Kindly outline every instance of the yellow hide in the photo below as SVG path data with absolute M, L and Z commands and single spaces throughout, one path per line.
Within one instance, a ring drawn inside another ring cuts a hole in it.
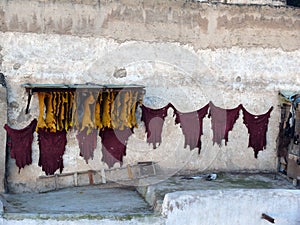
M 104 101 L 103 104 L 104 104 L 103 107 L 103 112 L 102 121 L 103 127 L 111 128 L 112 127 L 111 124 L 111 94 L 109 91 L 107 94 L 105 94 L 103 101 Z
M 95 126 L 99 129 L 101 129 L 103 126 L 101 119 L 101 110 L 102 98 L 102 94 L 103 93 L 99 92 L 95 106 L 95 117 L 94 115 L 95 121 Z
M 95 99 L 92 93 L 90 93 L 90 95 L 85 99 L 84 104 L 84 114 L 82 120 L 82 125 L 80 131 L 84 130 L 84 128 L 88 128 L 87 133 L 90 133 L 91 129 L 95 127 L 95 125 L 93 121 L 92 122 L 92 117 L 91 113 L 90 106 L 91 105 L 95 103 Z
M 38 121 L 36 129 L 37 132 L 39 128 L 43 128 L 47 127 L 46 123 L 44 119 L 45 107 L 45 94 L 44 92 L 40 92 L 38 93 L 39 107 L 39 114 Z
M 46 117 L 45 121 L 47 126 L 47 128 L 49 128 L 51 132 L 56 132 L 56 121 L 53 109 L 53 104 L 52 99 L 53 101 L 53 97 L 52 93 L 46 93 L 46 98 L 45 96 L 46 104 Z
M 136 117 L 135 113 L 139 99 L 139 91 L 124 89 L 120 91 L 117 90 L 97 93 L 97 96 L 90 92 L 88 96 L 86 97 L 85 93 L 75 92 L 38 92 L 39 106 L 40 111 L 38 120 L 37 129 L 42 128 L 47 128 L 52 132 L 60 131 L 65 129 L 67 131 L 73 127 L 81 131 L 88 127 L 88 132 L 94 128 L 103 129 L 104 127 L 118 129 L 137 127 Z

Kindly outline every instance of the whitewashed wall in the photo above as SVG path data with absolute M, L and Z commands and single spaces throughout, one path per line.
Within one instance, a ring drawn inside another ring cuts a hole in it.
M 241 115 L 229 137 L 228 145 L 220 148 L 212 145 L 212 132 L 210 126 L 210 119 L 204 118 L 204 130 L 202 151 L 199 156 L 196 150 L 192 151 L 183 148 L 184 140 L 179 126 L 174 124 L 171 108 L 163 129 L 163 142 L 160 147 L 154 150 L 146 142 L 144 124 L 140 122 L 139 127 L 128 141 L 127 155 L 124 159 L 125 164 L 134 164 L 139 161 L 157 161 L 161 167 L 170 168 L 175 172 L 184 169 L 205 171 L 210 170 L 241 171 L 274 171 L 276 167 L 276 141 L 278 129 L 279 113 L 277 94 L 279 89 L 295 89 L 300 82 L 299 77 L 293 78 L 288 74 L 297 74 L 298 69 L 295 65 L 300 57 L 300 51 L 287 52 L 272 49 L 252 48 L 247 50 L 238 48 L 194 51 L 190 46 L 173 43 L 151 43 L 131 41 L 120 44 L 112 40 L 97 38 L 82 38 L 60 35 L 45 35 L 10 33 L 2 33 L 0 37 L 3 49 L 4 60 L 2 66 L 7 77 L 8 89 L 8 119 L 10 125 L 15 128 L 25 127 L 33 118 L 37 118 L 39 114 L 37 96 L 33 96 L 29 114 L 25 114 L 27 95 L 20 85 L 24 83 L 79 83 L 92 82 L 102 84 L 125 84 L 134 83 L 146 86 L 145 104 L 154 108 L 162 107 L 169 102 L 173 103 L 178 110 L 187 112 L 199 109 L 210 101 L 221 107 L 232 108 L 241 103 L 251 112 L 255 114 L 265 113 L 270 107 L 274 105 L 274 110 L 271 115 L 267 140 L 267 149 L 259 153 L 258 160 L 254 158 L 252 149 L 247 148 L 248 140 L 247 130 L 243 123 Z M 99 139 L 94 160 L 90 160 L 88 165 L 80 156 L 75 133 L 71 131 L 68 135 L 68 142 L 64 158 L 65 172 L 70 172 L 94 169 L 107 168 L 101 161 L 101 152 Z M 24 168 L 19 175 L 14 159 L 9 161 L 9 183 L 16 189 L 21 184 L 30 189 L 36 184 L 35 179 L 43 173 L 37 165 L 39 155 L 36 137 L 33 147 L 33 164 Z M 114 68 L 125 68 L 128 76 L 121 78 L 113 77 Z M 17 63 L 19 68 L 13 69 Z
M 24 2 L 17 0 L 0 3 L 0 71 L 5 74 L 7 80 L 8 106 L 8 124 L 14 128 L 23 128 L 38 116 L 38 103 L 36 95 L 32 100 L 29 114 L 25 114 L 27 95 L 20 85 L 24 83 L 81 83 L 90 82 L 102 84 L 127 84 L 134 83 L 146 86 L 145 105 L 158 109 L 171 101 L 179 111 L 187 112 L 199 109 L 210 101 L 223 108 L 232 108 L 241 103 L 253 114 L 263 114 L 273 105 L 267 136 L 267 149 L 259 153 L 258 160 L 254 158 L 253 150 L 248 148 L 248 134 L 241 115 L 229 136 L 228 146 L 212 146 L 212 131 L 210 127 L 210 119 L 204 118 L 204 134 L 201 154 L 183 148 L 184 138 L 178 125 L 174 125 L 171 109 L 163 127 L 163 143 L 155 150 L 147 144 L 143 123 L 139 122 L 139 127 L 129 139 L 124 165 L 133 164 L 139 161 L 156 161 L 161 168 L 168 169 L 167 177 L 181 170 L 215 171 L 276 171 L 276 142 L 279 120 L 278 93 L 279 89 L 299 90 L 300 80 L 299 9 L 285 7 L 220 5 L 172 1 L 162 3 L 156 2 L 108 1 L 61 2 L 49 1 L 41 2 L 30 0 L 30 7 L 25 7 Z M 13 159 L 8 160 L 8 183 L 11 191 L 32 191 L 43 190 L 46 180 L 40 181 L 39 176 L 44 174 L 37 165 L 39 156 L 36 134 L 33 146 L 33 164 L 22 169 L 20 175 Z M 100 137 L 94 159 L 87 164 L 80 156 L 75 133 L 71 131 L 68 135 L 68 143 L 64 158 L 65 172 L 69 172 L 107 168 L 101 161 Z M 112 75 L 117 68 L 125 68 L 127 72 L 126 77 L 119 78 Z

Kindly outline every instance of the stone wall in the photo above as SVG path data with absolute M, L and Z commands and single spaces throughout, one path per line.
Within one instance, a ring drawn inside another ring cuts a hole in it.
M 252 149 L 248 148 L 248 134 L 241 115 L 229 137 L 228 145 L 220 147 L 212 144 L 212 132 L 210 126 L 210 119 L 204 118 L 204 134 L 201 154 L 184 148 L 184 140 L 179 126 L 174 124 L 171 109 L 164 125 L 161 146 L 155 150 L 146 143 L 144 124 L 139 121 L 139 126 L 129 140 L 124 165 L 133 164 L 139 161 L 155 161 L 160 168 L 169 168 L 168 176 L 182 170 L 217 171 L 276 171 L 276 142 L 279 120 L 278 93 L 280 89 L 298 90 L 300 82 L 299 62 L 300 56 L 300 24 L 299 9 L 287 7 L 232 5 L 183 2 L 173 1 L 91 1 L 13 1 L 0 2 L 0 44 L 2 63 L 0 68 L 7 78 L 8 108 L 8 124 L 15 128 L 23 128 L 39 115 L 37 96 L 33 96 L 29 114 L 25 114 L 27 95 L 20 85 L 24 83 L 83 83 L 90 82 L 102 84 L 128 84 L 133 83 L 147 86 L 144 104 L 154 108 L 159 108 L 171 101 L 178 110 L 185 112 L 199 109 L 210 101 L 221 107 L 232 108 L 241 103 L 253 114 L 264 114 L 270 107 L 274 106 L 269 123 L 269 129 L 267 135 L 267 147 L 255 160 Z M 32 191 L 43 190 L 45 184 L 38 177 L 44 174 L 38 164 L 39 153 L 36 133 L 33 148 L 33 164 L 22 169 L 20 175 L 13 159 L 8 160 L 8 182 L 10 191 Z M 68 143 L 64 158 L 65 172 L 71 172 L 107 168 L 101 161 L 100 137 L 94 159 L 87 164 L 80 156 L 75 132 L 70 131 L 68 135 Z M 125 68 L 128 74 L 124 77 L 112 76 L 117 68 Z

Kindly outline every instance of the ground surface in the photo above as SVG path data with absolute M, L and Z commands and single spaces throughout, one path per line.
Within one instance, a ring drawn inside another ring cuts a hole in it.
M 206 190 L 231 189 L 298 189 L 285 179 L 279 175 L 269 174 L 229 174 L 223 173 L 218 175 L 215 180 L 207 181 L 207 174 L 196 174 L 185 176 L 176 176 L 165 179 L 157 177 L 149 178 L 139 183 L 144 186 L 137 187 L 139 194 L 134 187 L 115 184 L 100 185 L 68 188 L 60 190 L 43 193 L 2 194 L 2 200 L 4 207 L 4 218 L 8 220 L 15 220 L 27 218 L 34 219 L 57 219 L 62 220 L 70 218 L 75 219 L 114 219 L 119 221 L 151 216 L 156 216 L 160 214 L 161 207 L 165 194 L 178 191 L 187 190 Z

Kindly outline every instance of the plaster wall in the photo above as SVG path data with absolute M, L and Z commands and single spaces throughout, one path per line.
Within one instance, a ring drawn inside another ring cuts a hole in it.
M 1 27 L 0 40 L 2 61 L 1 70 L 6 76 L 8 97 L 8 122 L 11 127 L 22 128 L 39 115 L 37 95 L 33 97 L 29 114 L 25 114 L 27 99 L 25 91 L 20 85 L 24 83 L 83 83 L 90 82 L 102 84 L 127 84 L 134 83 L 146 86 L 145 105 L 158 109 L 171 101 L 179 111 L 187 112 L 199 109 L 210 101 L 219 107 L 232 108 L 241 103 L 253 114 L 263 114 L 273 105 L 267 136 L 267 148 L 254 159 L 253 150 L 248 148 L 248 134 L 241 115 L 229 137 L 228 146 L 212 146 L 212 134 L 209 118 L 204 119 L 204 131 L 201 155 L 197 155 L 197 150 L 184 149 L 184 140 L 179 126 L 174 124 L 171 109 L 163 127 L 162 145 L 155 150 L 146 143 L 144 124 L 139 121 L 139 126 L 129 140 L 124 165 L 133 164 L 139 161 L 154 161 L 162 168 L 168 168 L 170 172 L 165 176 L 169 176 L 181 170 L 223 171 L 276 171 L 276 142 L 279 121 L 278 90 L 283 89 L 298 90 L 300 82 L 299 60 L 300 56 L 299 44 L 300 32 L 299 10 L 287 7 L 255 6 L 236 6 L 170 2 L 145 2 L 134 5 L 125 1 L 72 3 L 64 2 L 59 3 L 30 1 L 32 7 L 25 7 L 23 1 L 9 1 L 0 3 L 0 15 Z M 8 160 L 8 182 L 10 191 L 42 191 L 47 183 L 37 178 L 44 174 L 38 164 L 39 153 L 36 134 L 33 146 L 33 164 L 22 169 L 20 175 L 13 159 Z M 101 145 L 99 137 L 94 159 L 87 164 L 80 156 L 75 131 L 68 132 L 68 142 L 64 158 L 65 172 L 69 172 L 107 168 L 101 161 Z M 128 74 L 124 77 L 117 77 L 113 75 L 117 68 L 125 68 Z
M 189 44 L 196 49 L 205 49 L 228 48 L 233 46 L 248 47 L 281 48 L 285 50 L 292 50 L 299 49 L 300 43 L 296 41 L 300 34 L 299 8 L 284 6 L 235 4 L 205 3 L 189 1 L 162 1 L 156 0 L 150 1 L 128 0 L 74 0 L 70 1 L 66 0 L 59 1 L 51 0 L 40 1 L 36 0 L 11 0 L 0 2 L 0 30 L 4 32 L 52 33 L 91 37 L 89 36 L 111 38 L 120 43 L 133 40 L 137 41 L 160 42 L 176 42 L 184 44 Z

